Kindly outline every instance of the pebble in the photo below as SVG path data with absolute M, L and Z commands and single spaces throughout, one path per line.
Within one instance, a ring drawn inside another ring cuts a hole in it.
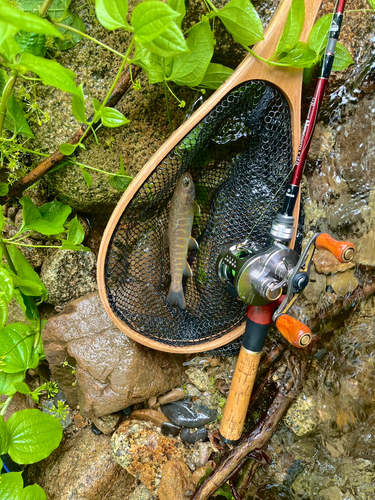
M 120 413 L 115 413 L 113 414 L 112 414 L 100 417 L 92 417 L 92 421 L 97 428 L 104 434 L 111 434 L 115 429 L 120 419 Z
M 101 433 L 101 432 L 96 426 L 93 422 L 91 425 L 92 432 L 96 435 L 100 435 Z
M 180 427 L 168 422 L 163 422 L 161 425 L 161 431 L 163 435 L 169 436 L 173 436 L 175 437 L 179 435 L 181 430 L 181 427 Z
M 159 396 L 158 400 L 161 405 L 166 404 L 167 404 L 178 401 L 184 399 L 185 395 L 185 391 L 181 388 L 177 388 L 161 396 Z
M 186 389 L 189 396 L 194 397 L 200 397 L 202 393 L 199 390 L 194 384 L 189 383 L 187 384 L 186 385 Z
M 186 428 L 182 429 L 180 435 L 181 440 L 184 442 L 188 443 L 193 444 L 199 441 L 207 441 L 208 439 L 208 434 L 207 430 L 203 427 L 202 427 L 193 432 L 190 432 L 190 430 Z
M 135 420 L 139 420 L 149 422 L 151 422 L 160 428 L 163 422 L 168 422 L 168 418 L 161 412 L 156 410 L 150 409 L 140 409 L 132 411 L 130 415 L 130 419 Z
M 157 397 L 155 396 L 151 396 L 153 397 L 149 398 L 148 403 L 148 405 L 151 409 L 157 402 Z
M 191 367 L 186 370 L 186 374 L 191 382 L 201 391 L 204 392 L 209 389 L 210 379 L 208 375 L 207 372 L 200 368 L 196 367 Z
M 87 424 L 83 417 L 82 417 L 80 413 L 79 413 L 75 415 L 73 420 L 76 427 L 78 428 L 82 428 L 86 426 Z
M 161 405 L 161 410 L 171 422 L 182 427 L 195 428 L 202 426 L 217 419 L 217 412 L 201 406 L 195 405 L 193 403 L 185 401 L 180 401 L 178 402 L 170 403 L 166 405 Z

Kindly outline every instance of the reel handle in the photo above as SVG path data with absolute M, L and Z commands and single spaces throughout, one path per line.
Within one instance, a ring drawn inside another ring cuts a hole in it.
M 353 243 L 346 241 L 338 241 L 334 239 L 329 235 L 325 233 L 321 233 L 315 240 L 315 247 L 318 249 L 324 249 L 329 251 L 335 256 L 338 261 L 342 263 L 346 263 L 352 260 L 355 256 L 357 251 L 356 247 Z
M 275 321 L 276 326 L 279 331 L 289 343 L 298 348 L 303 348 L 310 344 L 312 338 L 312 334 L 308 326 L 286 314 L 281 314 Z

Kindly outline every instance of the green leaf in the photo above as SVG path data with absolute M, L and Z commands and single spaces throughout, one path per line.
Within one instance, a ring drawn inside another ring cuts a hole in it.
M 0 21 L 0 47 L 1 47 L 3 52 L 4 52 L 4 48 L 2 47 L 3 42 L 14 34 L 18 32 L 18 28 L 12 25 L 5 22 Z M 9 54 L 4 54 L 7 55 Z
M 32 33 L 22 30 L 15 36 L 15 38 L 19 46 L 19 52 L 28 52 L 36 56 L 40 56 L 44 57 L 47 49 L 45 47 L 46 37 L 44 34 Z
M 68 216 L 71 212 L 71 208 L 70 206 L 56 200 L 52 202 L 44 204 L 38 209 L 32 202 L 29 196 L 25 196 L 20 199 L 20 203 L 23 207 L 22 216 L 26 227 L 34 230 L 46 235 L 58 234 L 65 231 L 64 224 Z
M 176 55 L 187 51 L 188 50 L 186 42 L 184 37 L 180 29 L 175 23 L 171 23 L 163 33 L 157 37 L 152 41 L 144 44 L 147 49 L 151 52 L 161 57 L 172 57 Z
M 174 20 L 174 21 L 180 29 L 181 27 L 182 21 L 186 14 L 185 0 L 168 0 L 167 3 L 171 8 L 179 14 Z
M 74 82 L 75 76 L 74 72 L 64 67 L 55 61 L 45 59 L 41 57 L 38 57 L 28 53 L 22 53 L 19 62 L 10 66 L 14 69 L 23 72 L 31 71 L 39 76 L 44 84 L 55 87 L 63 91 L 75 94 L 75 93 L 79 92 Z
M 3 40 L 0 46 L 0 52 L 2 52 L 3 56 L 7 61 L 12 63 L 16 55 L 20 52 L 20 47 L 12 35 L 4 40 Z
M 64 36 L 64 40 L 56 39 L 55 43 L 57 47 L 60 51 L 67 50 L 73 47 L 83 38 L 82 35 L 73 32 L 65 28 L 59 27 L 58 29 L 60 33 Z M 67 17 L 60 22 L 67 26 L 69 26 L 81 32 L 85 33 L 86 29 L 84 23 L 76 14 L 70 13 Z
M 107 107 L 103 107 L 101 113 L 101 119 L 104 126 L 112 128 L 121 126 L 126 124 L 129 123 L 129 120 L 125 118 L 125 116 L 119 111 L 113 108 Z
M 217 90 L 229 77 L 234 72 L 231 68 L 218 64 L 214 63 L 210 63 L 207 69 L 203 79 L 198 86 L 200 87 Z
M 4 216 L 2 210 L 0 212 L 0 232 L 2 232 L 4 224 Z M 2 260 L 2 252 L 0 252 L 0 263 Z
M 31 485 L 30 485 L 23 489 L 21 493 L 20 500 L 48 500 L 44 491 L 39 485 L 35 484 Z
M 90 188 L 90 187 L 92 183 L 92 178 L 91 176 L 84 167 L 79 167 L 81 168 L 81 172 L 83 176 L 88 188 Z
M 0 0 L 0 17 L 1 21 L 17 28 L 17 30 L 23 30 L 35 33 L 40 33 L 46 35 L 50 35 L 61 38 L 62 36 L 52 24 L 38 16 L 23 11 L 11 6 L 4 0 Z
M 323 53 L 327 43 L 329 31 L 332 19 L 332 14 L 327 14 L 319 19 L 314 25 L 309 35 L 308 44 L 309 48 L 315 52 L 318 57 Z
M 39 211 L 43 219 L 43 221 L 48 222 L 52 225 L 54 225 L 59 229 L 56 234 L 60 232 L 60 228 L 65 226 L 63 226 L 66 221 L 72 210 L 70 206 L 59 201 L 55 200 L 44 204 L 39 207 Z
M 5 324 L 7 320 L 8 316 L 8 308 L 7 304 L 4 300 L 0 298 L 0 328 L 2 328 Z
M 9 472 L 11 473 L 2 474 L 0 477 L 1 478 L 0 483 L 0 500 L 20 500 L 20 496 L 23 488 L 22 472 Z
M 7 107 L 7 116 L 9 121 L 10 127 L 5 127 L 12 132 L 16 131 L 16 133 L 24 136 L 34 138 L 34 135 L 29 126 L 24 115 L 21 107 L 12 94 L 8 100 L 6 105 Z M 11 117 L 11 120 L 8 118 Z
M 21 381 L 22 382 L 17 382 L 13 384 L 15 388 L 17 391 L 18 392 L 22 394 L 29 394 L 32 392 L 28 386 L 25 382 Z
M 280 62 L 289 66 L 299 68 L 308 68 L 315 65 L 317 62 L 317 57 L 315 52 L 309 48 L 307 44 L 303 42 L 298 42 L 294 49 L 291 50 L 286 56 L 279 59 L 279 63 Z
M 38 283 L 28 279 L 22 278 L 16 275 L 13 275 L 13 281 L 15 286 L 19 288 L 22 292 L 24 294 L 27 296 L 34 297 L 38 297 L 42 295 L 44 290 L 42 286 Z
M 136 65 L 144 69 L 147 75 L 150 84 L 153 84 L 161 82 L 164 80 L 164 72 L 162 63 L 162 59 L 158 56 L 149 51 L 143 44 L 136 43 L 136 48 L 134 57 L 131 62 Z
M 339 42 L 337 42 L 335 50 L 335 56 L 332 68 L 332 71 L 341 71 L 345 69 L 352 64 L 354 64 L 354 62 L 352 58 L 350 53 L 346 47 Z
M 4 455 L 8 450 L 10 440 L 10 436 L 3 417 L 4 416 L 0 415 L 0 455 Z M 1 475 L 0 477 L 0 484 L 1 482 Z
M 142 43 L 147 43 L 152 41 L 166 30 L 174 19 L 178 17 L 179 13 L 175 11 L 167 5 L 157 0 L 148 0 L 150 1 L 143 2 L 136 6 L 132 13 L 131 22 L 135 32 L 136 40 Z
M 9 191 L 9 185 L 8 183 L 0 182 L 0 196 L 5 196 Z
M 53 1 L 48 11 L 48 15 L 54 20 L 59 22 L 66 17 L 71 0 L 53 0 Z M 43 0 L 17 0 L 23 10 L 27 12 L 33 12 L 39 9 L 43 3 Z
M 14 289 L 14 297 L 17 302 L 25 315 L 26 319 L 32 322 L 39 318 L 39 313 L 36 305 L 34 301 L 30 297 L 26 295 L 19 289 Z
M 125 170 L 122 158 L 120 155 L 120 170 L 115 175 L 111 175 L 109 179 L 109 183 L 116 189 L 121 192 L 125 191 L 133 179 Z
M 214 50 L 213 43 L 214 39 L 208 22 L 202 22 L 193 27 L 189 33 L 189 37 L 187 41 L 189 52 L 176 56 L 173 61 L 173 68 L 171 76 L 167 79 L 173 81 L 179 85 L 184 85 L 192 87 L 199 85 L 202 80 L 210 63 Z
M 94 111 L 97 112 L 100 110 L 101 106 L 101 103 L 97 100 L 99 99 L 93 98 L 92 103 Z
M 38 274 L 34 271 L 31 265 L 20 251 L 15 245 L 8 245 L 7 248 L 17 273 L 18 283 L 19 280 L 30 281 L 34 283 L 34 285 L 40 287 L 41 292 L 34 296 L 41 297 L 43 301 L 48 297 L 48 293 L 44 285 L 41 281 Z M 12 277 L 14 285 L 17 286 L 15 279 L 15 275 L 12 273 Z M 21 291 L 26 295 L 28 295 L 24 290 L 22 285 L 19 285 Z
M 79 251 L 84 251 L 91 252 L 90 248 L 80 245 L 76 245 L 69 242 L 70 241 L 62 240 L 62 249 L 66 250 Z
M 263 30 L 262 23 L 255 9 L 249 0 L 232 0 L 222 9 L 214 14 L 220 18 L 227 30 L 237 42 L 245 46 L 251 45 L 263 39 Z
M 77 147 L 77 145 L 75 144 L 64 143 L 59 146 L 59 148 L 60 150 L 63 155 L 68 156 L 72 154 L 75 150 Z
M 70 222 L 67 237 L 67 241 L 75 245 L 80 244 L 84 240 L 85 234 L 84 230 L 82 226 L 77 217 L 76 215 L 73 220 Z
M 288 16 L 287 21 L 279 41 L 278 45 L 276 49 L 275 54 L 279 54 L 283 52 L 288 52 L 295 47 L 299 40 L 300 35 L 302 31 L 303 26 L 305 17 L 305 5 L 304 0 L 293 0 Z
M 3 394 L 11 396 L 17 392 L 14 386 L 15 383 L 22 382 L 25 377 L 25 372 L 9 373 L 4 372 L 0 370 L 0 394 Z
M 10 456 L 16 463 L 29 464 L 37 462 L 49 456 L 58 446 L 62 438 L 62 428 L 57 419 L 50 415 L 42 413 L 41 410 L 31 409 L 15 412 L 6 423 L 10 436 L 10 443 L 8 452 Z
M 12 278 L 9 272 L 4 268 L 0 268 L 0 296 L 6 303 L 10 302 L 13 296 L 13 292 L 14 290 Z
M 4 358 L 0 361 L 0 366 L 2 370 L 8 373 L 17 373 L 37 366 L 39 361 L 39 357 L 35 352 L 33 347 L 34 339 L 34 335 L 30 335 L 31 328 L 30 325 L 25 325 L 21 323 L 11 323 L 0 330 L 1 341 L 0 348 L 0 357 Z
M 109 30 L 113 30 L 122 27 L 128 30 L 132 30 L 127 21 L 128 5 L 127 0 L 96 0 L 95 7 L 97 17 L 99 21 L 105 28 Z

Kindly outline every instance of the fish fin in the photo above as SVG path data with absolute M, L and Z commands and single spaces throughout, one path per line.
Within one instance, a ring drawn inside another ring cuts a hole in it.
M 191 236 L 190 237 L 188 245 L 188 249 L 191 250 L 199 250 L 199 246 L 196 240 Z
M 166 249 L 169 245 L 169 233 L 168 226 L 163 235 L 163 244 L 165 248 L 166 246 Z
M 190 277 L 194 276 L 193 275 L 193 272 L 189 264 L 188 263 L 187 261 L 185 264 L 184 272 L 183 270 L 183 276 Z
M 186 303 L 182 287 L 178 290 L 177 291 L 173 290 L 172 291 L 172 287 L 170 287 L 167 299 L 170 305 L 174 306 L 174 305 L 179 307 L 181 309 L 186 309 Z
M 201 214 L 201 210 L 199 205 L 195 200 L 194 203 L 194 216 L 200 216 Z

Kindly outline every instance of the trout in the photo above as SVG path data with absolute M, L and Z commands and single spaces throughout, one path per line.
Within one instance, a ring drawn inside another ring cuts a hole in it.
M 183 276 L 192 277 L 193 273 L 189 265 L 186 260 L 188 249 L 198 249 L 198 243 L 191 237 L 191 233 L 196 205 L 194 201 L 195 195 L 195 189 L 192 177 L 189 173 L 184 173 L 178 180 L 173 195 L 170 208 L 168 228 L 168 237 L 170 261 L 170 266 L 171 282 L 167 300 L 171 305 L 175 305 L 182 309 L 186 309 L 186 303 L 183 291 L 182 282 Z

